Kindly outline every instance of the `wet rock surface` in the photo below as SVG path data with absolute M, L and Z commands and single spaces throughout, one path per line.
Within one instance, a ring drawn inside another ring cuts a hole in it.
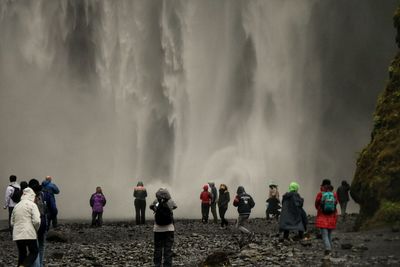
M 324 260 L 322 240 L 317 238 L 318 231 L 310 223 L 308 239 L 299 241 L 291 240 L 280 242 L 277 223 L 272 221 L 268 222 L 264 219 L 252 219 L 248 228 L 255 232 L 255 236 L 250 240 L 241 241 L 241 236 L 233 226 L 234 220 L 230 220 L 230 228 L 221 230 L 218 224 L 203 224 L 198 220 L 176 220 L 176 227 L 174 253 L 174 266 L 322 266 L 400 266 L 400 232 L 393 232 L 390 228 L 360 232 L 351 231 L 355 216 L 349 216 L 345 223 L 340 221 L 337 230 L 333 232 L 334 240 L 334 249 L 332 258 Z M 66 242 L 47 241 L 45 255 L 45 266 L 152 266 L 153 248 L 153 235 L 151 221 L 148 225 L 137 226 L 129 222 L 116 222 L 106 223 L 100 228 L 91 228 L 88 223 L 63 223 L 56 231 L 55 235 L 64 237 Z M 9 232 L 0 231 L 0 266 L 15 266 L 18 253 Z

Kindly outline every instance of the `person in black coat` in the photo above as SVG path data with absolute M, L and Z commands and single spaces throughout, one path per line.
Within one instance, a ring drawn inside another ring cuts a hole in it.
M 346 182 L 348 181 L 343 180 L 341 184 L 341 186 L 339 186 L 336 193 L 337 193 L 338 200 L 341 208 L 341 214 L 343 218 L 344 220 L 346 216 L 347 203 L 348 203 L 350 199 L 349 197 L 350 185 Z
M 282 209 L 279 224 L 280 231 L 284 233 L 283 238 L 288 240 L 290 231 L 298 231 L 298 238 L 302 240 L 304 232 L 306 229 L 307 221 L 307 217 L 305 212 L 303 208 L 304 199 L 298 194 L 299 186 L 296 182 L 292 182 L 289 187 L 289 191 L 282 198 Z
M 218 204 L 219 212 L 221 220 L 221 228 L 225 228 L 228 226 L 228 222 L 225 218 L 225 214 L 228 208 L 228 205 L 230 201 L 230 195 L 226 185 L 225 184 L 221 184 L 219 190 L 219 195 Z

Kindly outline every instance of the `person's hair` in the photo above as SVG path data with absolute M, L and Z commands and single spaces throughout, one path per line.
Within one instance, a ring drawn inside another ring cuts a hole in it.
M 28 182 L 28 186 L 36 193 L 40 192 L 42 189 L 42 188 L 38 180 L 33 178 L 34 179 L 32 179 Z
M 20 184 L 20 189 L 21 191 L 26 188 L 28 187 L 28 183 L 26 181 L 22 181 Z
M 346 180 L 343 180 L 341 183 L 342 186 L 344 186 L 348 184 Z
M 9 181 L 11 182 L 15 182 L 17 179 L 18 178 L 14 175 L 12 175 L 9 177 Z

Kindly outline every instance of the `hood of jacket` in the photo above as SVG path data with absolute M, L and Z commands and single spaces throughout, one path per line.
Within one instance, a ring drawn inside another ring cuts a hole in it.
M 34 202 L 36 194 L 35 193 L 32 189 L 28 187 L 23 190 L 23 193 L 21 197 L 21 201 L 24 200 L 26 200 Z
M 43 188 L 44 187 L 51 183 L 52 182 L 48 180 L 44 180 L 42 183 Z
M 208 191 L 208 185 L 207 184 L 203 186 L 203 189 L 204 191 Z
M 237 189 L 237 194 L 240 195 L 246 192 L 245 191 L 245 190 L 243 186 L 239 186 Z
M 170 194 L 166 188 L 160 188 L 156 193 L 156 198 L 159 199 L 163 199 L 167 200 L 171 199 L 171 198 Z

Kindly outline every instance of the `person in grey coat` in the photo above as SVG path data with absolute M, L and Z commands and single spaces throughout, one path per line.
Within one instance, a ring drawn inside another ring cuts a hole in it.
M 280 218 L 279 223 L 279 227 L 280 231 L 284 233 L 283 238 L 285 239 L 289 239 L 289 231 L 298 231 L 298 238 L 302 240 L 304 232 L 306 229 L 307 217 L 303 208 L 304 199 L 298 194 L 299 186 L 296 182 L 292 182 L 289 187 L 289 191 L 282 198 L 282 209 Z
M 211 208 L 211 212 L 213 216 L 213 219 L 214 223 L 218 223 L 218 218 L 216 209 L 218 200 L 218 192 L 215 186 L 215 183 L 213 182 L 209 182 L 209 185 L 211 190 L 211 194 L 212 196 L 210 208 Z

